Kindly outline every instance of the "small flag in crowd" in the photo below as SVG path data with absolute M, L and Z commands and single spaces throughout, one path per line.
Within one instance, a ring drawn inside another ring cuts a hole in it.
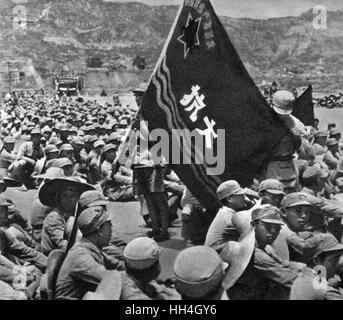
M 307 126 L 311 126 L 314 125 L 314 106 L 312 94 L 312 86 L 310 85 L 295 101 L 292 114 L 301 121 Z

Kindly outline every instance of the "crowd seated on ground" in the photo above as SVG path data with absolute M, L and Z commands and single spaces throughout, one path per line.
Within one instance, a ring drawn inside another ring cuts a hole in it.
M 1 104 L 0 198 L 0 299 L 128 300 L 266 299 L 305 299 L 320 300 L 343 299 L 340 277 L 343 271 L 343 158 L 340 132 L 334 122 L 322 129 L 318 118 L 311 128 L 305 128 L 298 119 L 291 116 L 294 95 L 289 92 L 275 90 L 271 106 L 289 126 L 295 138 L 289 151 L 280 142 L 263 172 L 246 188 L 234 180 L 223 181 L 217 188 L 217 197 L 221 207 L 215 215 L 211 214 L 183 183 L 166 162 L 153 163 L 144 152 L 124 164 L 117 161 L 122 152 L 128 128 L 137 120 L 136 111 L 120 106 L 119 99 L 115 105 L 69 99 L 62 101 L 29 93 L 18 95 L 15 102 L 10 98 Z M 140 217 L 148 230 L 146 234 L 127 242 L 119 237 L 109 207 L 109 202 L 138 201 Z M 180 252 L 173 264 L 173 276 L 161 282 L 161 245 L 171 239 L 169 229 L 177 218 L 181 220 L 185 249 Z M 5 196 L 7 187 L 19 193 L 36 189 L 36 197 L 31 206 L 27 221 L 15 202 Z M 326 267 L 327 287 L 318 289 L 309 284 L 321 279 L 315 271 L 317 265 Z M 146 88 L 140 87 L 134 90 L 138 104 Z M 18 277 L 26 282 L 18 285 Z M 280 150 L 292 153 L 279 155 Z

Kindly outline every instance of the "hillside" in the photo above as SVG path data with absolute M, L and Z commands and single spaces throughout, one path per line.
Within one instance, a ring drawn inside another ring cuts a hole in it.
M 26 32 L 13 29 L 12 14 L 14 3 L 10 0 L 0 0 L 0 61 L 23 59 L 30 60 L 41 77 L 45 79 L 64 69 L 78 73 L 86 70 L 87 60 L 97 55 L 108 70 L 131 72 L 137 75 L 137 81 L 147 80 L 163 46 L 178 8 L 174 6 L 157 6 L 152 7 L 139 3 L 113 3 L 96 0 L 29 0 L 26 6 L 29 20 Z M 343 55 L 343 12 L 328 12 L 328 30 L 315 30 L 312 25 L 313 15 L 310 11 L 300 16 L 265 20 L 239 19 L 221 17 L 222 22 L 247 68 L 257 84 L 264 80 L 271 81 L 275 79 L 283 86 L 303 86 L 312 82 L 315 91 L 336 91 L 342 89 Z M 136 55 L 144 57 L 147 64 L 146 70 L 142 71 L 131 65 Z

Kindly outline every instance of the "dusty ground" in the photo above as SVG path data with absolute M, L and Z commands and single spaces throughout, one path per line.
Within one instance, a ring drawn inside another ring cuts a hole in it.
M 343 135 L 343 109 L 333 109 L 319 108 L 315 108 L 315 115 L 320 121 L 319 125 L 320 129 L 327 130 L 327 125 L 329 122 L 333 122 L 337 124 L 337 128 Z
M 138 202 L 121 203 L 115 202 L 109 203 L 108 210 L 112 217 L 112 222 L 115 230 L 124 240 L 129 241 L 140 236 L 144 236 L 149 229 L 145 228 L 144 220 L 139 216 L 139 207 Z M 186 242 L 181 237 L 181 225 L 180 220 L 176 220 L 173 224 L 173 227 L 169 229 L 171 237 L 171 239 L 160 244 L 162 248 L 161 258 L 162 268 L 161 278 L 165 279 L 171 276 L 173 263 L 179 251 L 185 248 Z M 31 205 L 37 194 L 37 190 L 23 191 L 19 191 L 13 187 L 5 191 L 6 198 L 7 197 L 14 201 L 24 217 L 30 219 L 30 213 Z

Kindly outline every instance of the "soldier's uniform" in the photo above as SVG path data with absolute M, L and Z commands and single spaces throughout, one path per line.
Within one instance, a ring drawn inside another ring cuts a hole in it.
M 44 221 L 42 231 L 41 250 L 45 255 L 49 255 L 50 252 L 55 249 L 65 249 L 67 245 L 68 241 L 64 238 L 64 233 L 67 221 L 65 217 L 61 211 L 57 209 L 53 209 L 47 216 Z
M 313 145 L 314 153 L 315 151 L 315 156 L 323 156 L 327 150 L 326 144 L 327 134 L 327 133 L 322 131 L 319 131 L 315 133 L 314 138 L 315 136 L 315 141 Z M 320 145 L 317 141 L 316 143 L 316 139 L 323 139 L 323 141 Z
M 285 188 L 292 187 L 298 184 L 298 173 L 293 159 L 295 153 L 301 145 L 301 138 L 294 135 L 286 135 L 280 142 L 277 147 L 273 150 L 263 176 L 263 180 L 270 179 L 276 179 L 283 183 Z M 281 116 L 283 120 L 289 118 L 292 111 L 294 99 L 293 94 L 287 91 L 279 91 L 274 94 L 272 106 L 275 111 Z M 290 130 L 295 129 L 298 131 L 297 126 L 293 120 L 290 122 L 285 120 L 285 124 L 289 126 Z
M 78 218 L 77 223 L 79 228 L 83 235 L 80 241 L 75 244 L 68 253 L 64 261 L 58 276 L 56 286 L 56 299 L 81 299 L 89 291 L 93 292 L 102 279 L 104 278 L 108 270 L 115 270 L 118 266 L 112 264 L 111 259 L 107 260 L 103 253 L 103 249 L 98 247 L 94 243 L 87 239 L 88 235 L 94 232 L 102 226 L 105 222 L 110 221 L 110 216 L 98 206 L 85 209 Z
M 120 300 L 179 300 L 180 296 L 174 288 L 158 283 L 152 278 L 148 280 L 141 278 L 134 274 L 145 274 L 145 277 L 149 278 L 149 269 L 157 265 L 159 261 L 160 250 L 157 243 L 153 240 L 146 237 L 140 237 L 129 242 L 124 251 L 125 262 L 127 270 L 122 276 L 122 283 L 123 283 L 121 296 Z
M 217 253 L 213 249 L 203 246 L 197 246 L 183 250 L 177 257 L 174 263 L 174 274 L 176 281 L 175 285 L 177 290 L 181 295 L 183 300 L 194 300 L 198 299 L 205 300 L 211 299 L 216 300 L 229 300 L 222 285 L 222 281 L 224 280 L 225 264 Z
M 269 250 L 270 246 L 259 247 L 257 240 L 251 260 L 242 275 L 233 286 L 229 289 L 228 293 L 230 300 L 281 300 L 288 299 L 291 287 L 298 275 L 298 271 L 304 267 L 305 265 L 283 260 L 276 255 L 272 250 Z M 252 221 L 257 222 L 261 222 L 276 224 L 281 224 L 283 223 L 276 207 L 270 207 L 261 208 L 254 210 L 252 214 Z

